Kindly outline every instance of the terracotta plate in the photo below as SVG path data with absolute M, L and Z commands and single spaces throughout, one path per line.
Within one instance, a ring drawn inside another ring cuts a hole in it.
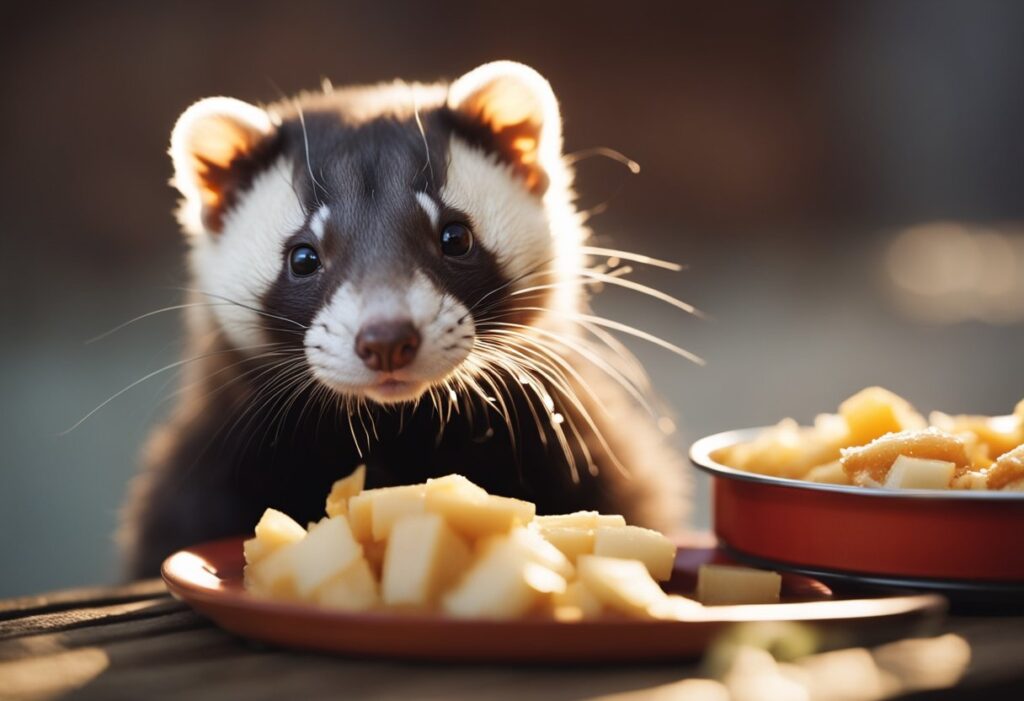
M 908 586 L 931 589 L 953 595 L 1024 601 L 1024 560 L 1015 539 L 1024 527 L 1024 493 L 948 490 L 891 490 L 824 484 L 767 476 L 730 468 L 716 461 L 715 454 L 724 447 L 753 439 L 762 429 L 749 429 L 711 435 L 694 444 L 690 453 L 693 463 L 712 477 L 714 530 L 720 542 L 736 559 L 839 581 Z
M 242 538 L 233 538 L 199 545 L 174 554 L 163 564 L 163 577 L 171 592 L 230 632 L 252 639 L 285 646 L 360 656 L 460 662 L 616 662 L 669 660 L 699 656 L 715 636 L 734 623 L 748 621 L 804 621 L 816 626 L 843 628 L 844 639 L 859 632 L 875 637 L 896 633 L 942 613 L 945 604 L 941 597 L 926 595 L 841 600 L 819 581 L 796 575 L 785 575 L 783 587 L 784 603 L 773 605 L 708 607 L 700 617 L 686 622 L 639 621 L 613 618 L 571 623 L 538 618 L 512 621 L 461 621 L 427 614 L 343 613 L 306 605 L 269 601 L 249 596 L 242 587 Z M 709 547 L 682 547 L 677 557 L 675 574 L 665 588 L 683 594 L 694 586 L 697 566 L 723 557 Z

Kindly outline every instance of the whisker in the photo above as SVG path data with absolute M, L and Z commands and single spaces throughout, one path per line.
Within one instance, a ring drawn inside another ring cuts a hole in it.
M 109 397 L 68 428 L 57 435 L 62 436 L 69 434 L 110 403 L 135 387 L 162 373 L 187 364 L 226 353 L 235 351 L 230 348 L 220 350 L 181 360 L 171 363 L 151 372 L 136 380 Z
M 669 304 L 683 311 L 703 319 L 703 313 L 691 305 L 669 294 L 643 284 L 609 273 L 602 273 L 586 270 L 581 270 L 576 273 L 588 280 L 592 280 L 621 287 L 641 293 Z M 586 280 L 573 279 L 559 282 L 525 288 L 509 293 L 509 297 L 516 296 L 539 290 L 556 288 L 575 285 L 586 284 Z
M 224 302 L 192 302 L 168 306 L 139 315 L 120 324 L 98 335 L 84 341 L 84 345 L 89 345 L 108 337 L 129 326 L 139 321 L 167 312 L 199 306 L 230 306 L 230 303 Z
M 612 258 L 617 258 L 655 267 L 677 272 L 684 270 L 686 266 L 673 262 L 659 259 L 642 254 L 605 247 L 589 246 L 582 246 L 581 251 L 587 255 L 598 256 Z
M 287 317 L 273 314 L 252 306 L 237 301 L 222 295 L 193 288 L 187 288 L 179 287 L 178 290 L 200 294 L 223 301 L 263 316 L 293 324 L 301 329 L 308 329 L 308 326 Z
M 513 313 L 523 311 L 534 311 L 555 314 L 573 322 L 579 323 L 584 321 L 609 328 L 642 339 L 702 366 L 706 364 L 704 360 L 695 354 L 650 333 L 619 322 L 589 314 L 567 312 L 543 307 L 525 306 L 504 310 L 499 316 L 506 316 Z

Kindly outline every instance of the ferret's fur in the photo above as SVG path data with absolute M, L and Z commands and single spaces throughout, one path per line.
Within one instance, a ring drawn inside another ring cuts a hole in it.
M 500 62 L 480 67 L 448 85 L 391 84 L 307 94 L 263 108 L 227 98 L 205 99 L 184 112 L 171 136 L 176 185 L 183 197 L 179 218 L 191 244 L 192 291 L 187 316 L 189 355 L 179 403 L 171 418 L 155 431 L 145 451 L 146 468 L 132 489 L 121 534 L 130 575 L 151 576 L 168 553 L 198 541 L 249 532 L 265 508 L 275 506 L 303 522 L 319 519 L 330 484 L 365 462 L 370 487 L 414 482 L 457 471 L 493 493 L 530 499 L 541 513 L 591 509 L 622 513 L 632 522 L 668 530 L 680 528 L 684 505 L 682 462 L 649 412 L 641 408 L 648 390 L 641 372 L 599 329 L 586 329 L 586 230 L 572 203 L 571 172 L 561 153 L 561 126 L 556 99 L 544 78 L 521 64 Z M 370 369 L 353 350 L 354 337 L 365 324 L 395 318 L 411 321 L 422 339 L 412 364 L 388 374 Z M 450 221 L 470 226 L 474 247 L 463 257 L 445 257 L 439 247 L 439 234 Z M 289 254 L 298 245 L 313 246 L 323 265 L 316 274 L 299 278 L 289 267 Z

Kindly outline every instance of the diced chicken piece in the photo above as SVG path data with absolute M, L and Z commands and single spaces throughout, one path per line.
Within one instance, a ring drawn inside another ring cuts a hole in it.
M 971 465 L 963 439 L 935 428 L 887 434 L 864 446 L 843 449 L 841 460 L 844 470 L 854 484 L 864 486 L 873 483 L 884 483 L 889 470 L 899 456 L 952 462 L 956 466 L 954 478 L 968 471 Z
M 903 398 L 881 387 L 867 387 L 841 403 L 839 413 L 847 423 L 848 431 L 846 446 L 865 444 L 886 434 L 914 430 L 924 429 L 927 425 L 923 417 Z
M 995 463 L 987 472 L 987 487 L 992 490 L 1013 489 L 1021 488 L 1016 483 L 1024 481 L 1024 444 L 1000 456 Z
M 1021 418 L 1017 416 L 1006 416 L 948 415 L 941 412 L 932 412 L 930 419 L 932 425 L 948 432 L 964 436 L 967 443 L 973 443 L 963 434 L 968 434 L 974 437 L 974 442 L 980 447 L 985 446 L 987 450 L 979 450 L 972 456 L 976 461 L 993 458 L 1003 454 L 1024 443 L 1024 429 Z

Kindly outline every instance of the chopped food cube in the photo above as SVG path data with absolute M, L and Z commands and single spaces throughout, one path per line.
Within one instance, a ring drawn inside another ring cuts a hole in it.
M 463 577 L 442 599 L 442 609 L 450 615 L 461 618 L 484 618 L 507 619 L 520 617 L 536 607 L 546 598 L 559 590 L 559 578 L 562 592 L 565 588 L 565 580 L 556 573 L 536 563 L 521 545 L 506 537 L 492 544 Z
M 362 556 L 362 548 L 353 537 L 348 521 L 343 517 L 327 517 L 317 524 L 310 530 L 304 539 L 289 546 L 291 553 L 291 565 L 294 569 L 295 585 L 297 593 L 303 597 L 308 596 L 323 583 L 349 566 L 353 561 Z
M 667 596 L 650 574 L 645 565 L 637 560 L 606 557 L 595 555 L 584 555 L 579 558 L 578 565 L 579 579 L 594 596 L 605 606 L 612 610 L 629 615 L 646 617 L 650 608 L 662 602 Z
M 855 394 L 840 404 L 839 413 L 846 422 L 848 428 L 847 445 L 862 445 L 886 434 L 923 429 L 927 425 L 924 419 L 906 400 L 891 392 L 880 387 L 869 387 Z
M 561 551 L 569 561 L 575 562 L 579 555 L 593 553 L 595 533 L 593 529 L 567 526 L 539 526 L 536 530 L 542 537 Z
M 422 513 L 425 509 L 425 488 L 423 484 L 405 486 L 391 487 L 373 490 L 367 490 L 364 494 L 370 495 L 373 503 L 371 511 L 372 534 L 374 540 L 379 541 L 387 540 L 393 526 L 400 518 L 411 514 Z
M 854 484 L 864 484 L 867 478 L 883 484 L 890 468 L 899 455 L 910 457 L 954 462 L 957 476 L 971 467 L 962 438 L 934 428 L 924 430 L 887 434 L 864 446 L 844 449 L 841 458 L 843 468 Z
M 510 532 L 508 538 L 528 554 L 531 560 L 557 573 L 567 579 L 573 578 L 575 571 L 575 567 L 561 551 L 533 530 L 520 527 Z
M 781 577 L 778 573 L 737 566 L 717 565 L 702 565 L 698 571 L 697 598 L 702 604 L 709 605 L 759 604 L 775 603 L 779 601 L 781 586 Z
M 437 514 L 422 513 L 406 516 L 397 521 L 392 528 L 383 564 L 382 585 L 382 598 L 386 605 L 422 607 L 434 602 L 445 587 L 457 579 L 469 565 L 472 559 L 470 548 Z
M 298 541 L 279 548 L 262 559 L 255 563 L 246 565 L 244 569 L 244 582 L 246 589 L 257 595 L 282 599 L 293 599 L 298 597 L 295 584 L 296 572 L 293 553 Z
M 956 464 L 952 462 L 910 457 L 900 454 L 893 463 L 882 486 L 889 488 L 928 489 L 948 489 L 950 485 L 956 470 Z
M 348 513 L 348 503 L 350 498 L 362 492 L 365 484 L 365 476 L 366 470 L 365 466 L 359 465 L 352 474 L 335 482 L 326 500 L 325 510 L 328 516 L 342 516 Z
M 348 611 L 363 611 L 376 607 L 379 602 L 379 596 L 377 582 L 369 564 L 364 557 L 356 559 L 346 568 L 329 579 L 317 589 L 315 596 L 316 602 L 326 607 Z
M 593 553 L 600 556 L 640 560 L 645 565 L 653 578 L 660 581 L 668 581 L 672 572 L 677 550 L 672 541 L 657 531 L 636 526 L 622 526 L 620 527 L 598 527 L 595 531 Z
M 578 613 L 578 617 L 570 613 L 565 613 L 561 616 L 562 620 L 592 618 L 596 618 L 602 613 L 603 607 L 601 602 L 582 582 L 577 580 L 567 585 L 565 591 L 554 595 L 553 600 L 556 610 L 560 608 L 574 609 Z
M 844 470 L 841 462 L 837 460 L 811 469 L 805 476 L 806 480 L 820 483 L 842 485 L 851 485 L 851 480 Z
M 535 512 L 535 504 L 521 500 L 485 494 L 481 495 L 459 490 L 433 490 L 426 493 L 425 510 L 443 516 L 454 529 L 467 538 L 474 539 L 509 532 L 514 526 L 527 524 L 533 519 Z
M 298 541 L 305 537 L 306 531 L 302 526 L 285 514 L 277 510 L 268 508 L 264 512 L 254 531 L 254 538 L 245 542 L 244 551 L 246 562 L 252 564 L 268 555 L 280 547 Z
M 347 515 L 354 537 L 360 542 L 365 544 L 373 542 L 373 492 L 363 492 L 350 498 L 347 507 Z
M 425 488 L 428 493 L 442 491 L 452 493 L 457 493 L 466 495 L 470 497 L 482 498 L 488 496 L 487 492 L 462 475 L 456 474 L 451 474 L 443 477 L 428 479 Z

